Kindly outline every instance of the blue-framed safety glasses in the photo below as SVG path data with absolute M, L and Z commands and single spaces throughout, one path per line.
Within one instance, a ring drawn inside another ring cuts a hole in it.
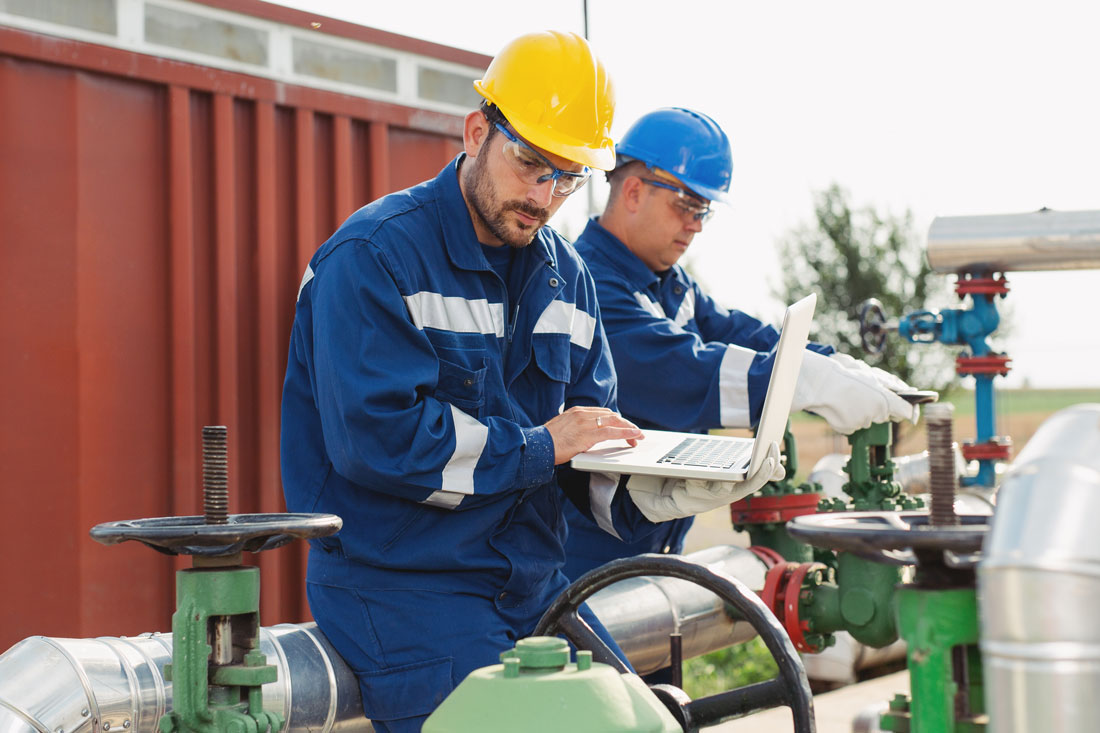
M 646 184 L 672 191 L 677 194 L 671 204 L 681 215 L 703 223 L 707 222 L 713 217 L 715 210 L 703 199 L 688 190 L 663 181 L 642 177 L 638 177 Z
M 586 167 L 580 172 L 565 171 L 556 167 L 544 156 L 527 143 L 520 139 L 498 121 L 494 126 L 508 139 L 503 148 L 504 156 L 520 180 L 531 185 L 539 184 L 553 180 L 553 196 L 566 197 L 584 185 L 590 177 L 591 171 Z

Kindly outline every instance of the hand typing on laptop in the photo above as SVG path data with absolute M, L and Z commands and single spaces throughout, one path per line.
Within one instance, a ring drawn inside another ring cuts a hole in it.
M 556 466 L 568 461 L 578 454 L 603 441 L 620 439 L 624 440 L 632 447 L 637 445 L 637 441 L 645 437 L 636 425 L 610 409 L 599 407 L 577 406 L 564 411 L 544 424 L 552 436 L 555 451 L 554 462 Z
M 725 481 L 677 478 L 635 474 L 629 478 L 626 487 L 633 502 L 650 521 L 662 522 L 689 516 L 719 508 L 739 500 L 761 488 L 767 482 L 781 480 L 786 475 L 781 463 L 778 443 L 773 441 L 769 446 L 765 457 L 757 470 L 740 481 Z

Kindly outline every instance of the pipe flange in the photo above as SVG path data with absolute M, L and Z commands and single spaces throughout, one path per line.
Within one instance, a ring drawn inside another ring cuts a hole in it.
M 800 563 L 787 577 L 786 587 L 783 598 L 783 613 L 780 617 L 796 649 L 801 652 L 814 653 L 822 651 L 826 646 L 813 644 L 807 640 L 805 635 L 810 629 L 808 620 L 803 620 L 800 615 L 800 604 L 803 585 L 808 574 L 812 572 L 827 572 L 828 568 L 824 564 L 815 562 Z

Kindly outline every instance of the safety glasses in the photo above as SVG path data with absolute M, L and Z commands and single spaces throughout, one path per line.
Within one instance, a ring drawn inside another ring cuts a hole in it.
M 557 168 L 545 157 L 525 142 L 521 140 L 500 123 L 494 123 L 496 128 L 508 139 L 503 148 L 504 156 L 520 180 L 530 185 L 540 184 L 550 180 L 554 181 L 553 195 L 559 197 L 568 196 L 586 183 L 590 176 L 590 170 L 586 167 L 579 173 L 567 171 Z
M 647 178 L 639 178 L 646 184 L 672 191 L 677 194 L 674 200 L 669 203 L 684 217 L 689 217 L 694 221 L 705 223 L 710 220 L 715 212 L 708 204 L 703 203 L 699 197 L 687 190 L 666 182 Z

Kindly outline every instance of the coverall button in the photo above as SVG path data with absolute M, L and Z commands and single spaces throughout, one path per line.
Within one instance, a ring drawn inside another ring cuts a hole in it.
M 665 554 L 669 554 L 671 551 L 671 546 L 669 545 L 665 545 L 661 551 Z
M 683 288 L 680 286 L 675 286 L 674 291 L 675 295 L 679 295 L 683 293 Z
M 473 385 L 473 379 L 471 378 L 466 378 L 463 383 L 465 387 L 469 387 Z
M 498 597 L 498 601 L 503 601 L 508 596 L 507 592 L 501 592 Z
M 559 283 L 558 279 L 554 277 L 551 277 L 548 282 L 549 286 L 552 287 L 557 287 Z

